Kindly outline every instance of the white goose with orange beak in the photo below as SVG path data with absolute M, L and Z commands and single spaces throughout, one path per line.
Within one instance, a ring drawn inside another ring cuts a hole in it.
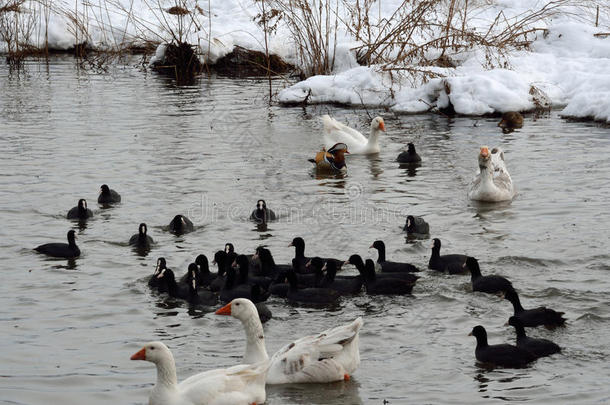
M 329 115 L 324 115 L 322 118 L 324 129 L 324 141 L 327 149 L 338 143 L 342 143 L 346 144 L 350 154 L 372 154 L 380 152 L 380 147 L 378 142 L 380 134 L 385 131 L 385 124 L 383 118 L 379 117 L 374 118 L 371 123 L 370 136 L 367 138 L 358 131 L 347 126 L 330 117 Z
M 473 200 L 487 202 L 511 201 L 515 194 L 515 191 L 511 177 L 506 167 L 504 160 L 504 152 L 499 148 L 494 148 L 491 152 L 487 146 L 481 146 L 478 158 L 479 168 L 479 172 L 471 182 L 468 193 L 468 197 Z
M 219 315 L 228 315 L 238 319 L 242 322 L 246 333 L 246 347 L 243 363 L 260 363 L 269 360 L 269 367 L 266 384 L 307 383 L 326 383 L 347 380 L 360 364 L 359 343 L 359 332 L 363 324 L 362 318 L 358 318 L 350 323 L 326 330 L 318 334 L 304 337 L 282 347 L 269 359 L 266 349 L 263 329 L 255 306 L 249 299 L 237 298 L 215 312 Z
M 161 342 L 148 342 L 136 353 L 131 356 L 131 360 L 143 360 L 155 363 L 157 370 L 157 380 L 149 396 L 149 405 L 248 405 L 264 403 L 266 398 L 265 384 L 266 374 L 269 364 L 267 360 L 256 364 L 235 366 L 225 369 L 217 369 L 203 372 L 192 376 L 178 383 L 174 358 L 168 347 Z

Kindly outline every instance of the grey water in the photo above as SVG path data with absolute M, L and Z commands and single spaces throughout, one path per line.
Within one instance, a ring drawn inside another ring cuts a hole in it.
M 268 103 L 267 81 L 204 77 L 191 86 L 177 87 L 172 81 L 133 66 L 115 66 L 97 73 L 80 69 L 71 58 L 54 58 L 48 64 L 30 60 L 20 72 L 0 62 L 0 274 L 0 404 L 144 404 L 155 379 L 154 364 L 128 360 L 146 341 L 163 340 L 175 354 L 179 380 L 201 371 L 238 364 L 246 341 L 236 319 L 215 316 L 212 308 L 194 307 L 149 291 L 146 282 L 160 256 L 166 257 L 169 267 L 182 274 L 198 254 L 211 255 L 231 241 L 239 252 L 252 253 L 259 244 L 268 245 L 279 263 L 288 263 L 295 251 L 287 246 L 295 235 L 306 240 L 306 254 L 347 259 L 352 253 L 377 258 L 369 247 L 375 239 L 385 240 L 389 260 L 410 262 L 424 269 L 410 297 L 346 297 L 330 308 L 295 307 L 278 298 L 267 302 L 275 317 L 264 326 L 270 353 L 292 340 L 363 316 L 364 324 L 360 340 L 361 364 L 350 381 L 323 385 L 269 386 L 267 404 L 369 404 L 610 403 L 610 207 L 610 128 L 591 123 L 565 121 L 555 111 L 541 117 L 526 116 L 524 129 L 502 135 L 493 118 L 447 118 L 436 114 L 398 116 L 382 110 L 333 106 L 284 107 Z M 494 296 L 471 292 L 468 276 L 446 276 L 427 270 L 431 239 L 407 241 L 401 230 L 408 213 L 424 216 L 430 224 L 431 236 L 443 240 L 442 253 L 465 253 L 479 258 L 483 274 L 503 274 L 514 283 L 526 308 L 543 305 L 565 312 L 567 326 L 553 330 L 527 329 L 530 335 L 551 339 L 563 347 L 563 353 L 539 360 L 526 369 L 481 370 L 474 361 L 475 338 L 466 336 L 476 324 L 487 327 L 490 343 L 514 342 L 514 330 L 503 325 L 513 311 L 510 303 Z M 378 156 L 347 156 L 348 174 L 343 177 L 316 177 L 308 161 L 322 145 L 320 116 L 327 113 L 367 133 L 371 116 L 383 115 L 387 130 Z M 511 203 L 482 205 L 466 198 L 468 183 L 475 173 L 480 145 L 501 146 L 518 193 Z M 73 261 L 47 259 L 31 249 L 45 242 L 63 242 L 68 229 L 75 229 L 82 256 Z M 126 243 L 144 221 L 156 243 L 147 256 L 138 256 Z M 262 230 L 247 220 L 249 214 L 261 197 L 281 218 Z M 79 198 L 86 198 L 95 216 L 83 227 L 64 218 Z M 402 168 L 393 160 L 409 141 L 415 144 L 424 162 L 418 168 Z M 197 231 L 176 238 L 163 229 L 180 212 L 193 220 Z M 105 183 L 123 195 L 122 203 L 110 209 L 96 204 L 99 186 Z M 274 91 L 287 84 L 275 79 Z

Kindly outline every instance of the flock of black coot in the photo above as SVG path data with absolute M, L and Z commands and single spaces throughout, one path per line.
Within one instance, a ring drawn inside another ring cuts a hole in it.
M 224 249 L 214 253 L 212 264 L 216 266 L 216 272 L 211 272 L 208 258 L 201 253 L 178 280 L 164 257 L 158 258 L 154 272 L 147 283 L 151 289 L 184 300 L 193 305 L 215 306 L 220 302 L 229 302 L 236 298 L 247 298 L 255 303 L 262 322 L 266 322 L 272 315 L 264 303 L 270 295 L 281 297 L 298 304 L 332 304 L 341 297 L 363 293 L 371 295 L 396 295 L 411 294 L 421 270 L 409 263 L 387 260 L 384 241 L 378 240 L 370 246 L 379 252 L 377 260 L 364 260 L 357 253 L 346 259 L 305 256 L 305 240 L 296 236 L 289 245 L 296 251 L 290 264 L 277 264 L 269 248 L 260 245 L 252 255 L 238 254 L 232 243 L 226 243 Z M 472 291 L 501 295 L 513 304 L 514 314 L 506 323 L 516 329 L 516 345 L 504 344 L 488 345 L 486 330 L 481 325 L 474 327 L 471 333 L 477 340 L 475 355 L 478 361 L 489 366 L 522 367 L 538 358 L 560 352 L 560 347 L 549 340 L 527 337 L 524 328 L 543 326 L 550 328 L 564 325 L 563 313 L 544 307 L 524 309 L 510 280 L 498 275 L 482 275 L 477 259 L 461 254 L 440 255 L 441 241 L 435 237 L 428 265 L 429 269 L 449 274 L 471 273 Z M 77 258 L 81 252 L 76 244 L 74 229 L 67 233 L 68 243 L 50 243 L 38 246 L 35 250 L 49 256 L 61 258 Z M 429 225 L 422 217 L 408 215 L 403 229 L 409 238 L 428 238 L 430 233 Z M 276 214 L 268 208 L 264 200 L 259 200 L 249 218 L 258 224 L 264 224 L 277 218 Z M 154 241 L 147 233 L 146 223 L 140 223 L 138 233 L 129 238 L 129 244 L 135 248 L 149 250 Z M 184 215 L 176 215 L 167 227 L 168 231 L 177 234 L 189 233 L 195 229 L 193 223 Z M 93 216 L 84 199 L 80 199 L 77 206 L 69 210 L 66 218 L 83 221 Z M 98 203 L 108 205 L 120 202 L 121 196 L 106 185 L 102 185 Z M 355 266 L 359 274 L 354 276 L 336 275 L 342 266 L 348 264 Z M 411 144 L 408 149 L 416 153 Z

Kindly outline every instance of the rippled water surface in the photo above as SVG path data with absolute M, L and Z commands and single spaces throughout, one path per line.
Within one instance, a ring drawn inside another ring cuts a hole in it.
M 129 66 L 97 75 L 77 69 L 72 59 L 54 59 L 48 65 L 31 61 L 19 74 L 0 64 L 0 148 L 2 155 L 0 182 L 0 258 L 2 265 L 0 289 L 0 402 L 10 404 L 143 404 L 156 377 L 153 364 L 128 360 L 144 341 L 163 340 L 174 351 L 180 380 L 196 372 L 238 363 L 245 341 L 238 320 L 224 318 L 150 292 L 146 284 L 157 257 L 166 256 L 170 267 L 182 273 L 198 253 L 210 255 L 231 240 L 239 251 L 249 253 L 260 244 L 268 245 L 279 262 L 288 262 L 294 253 L 287 245 L 295 235 L 306 238 L 306 254 L 346 258 L 352 253 L 375 256 L 368 247 L 376 238 L 386 241 L 388 258 L 427 267 L 431 240 L 407 243 L 401 229 L 407 213 L 422 215 L 430 222 L 432 236 L 443 239 L 443 253 L 466 253 L 479 258 L 483 273 L 507 275 L 521 294 L 524 307 L 546 305 L 565 312 L 569 320 L 566 328 L 527 330 L 532 335 L 552 339 L 564 348 L 563 354 L 539 360 L 527 369 L 486 371 L 474 365 L 475 338 L 466 336 L 477 323 L 487 327 L 491 343 L 514 342 L 513 329 L 503 326 L 512 311 L 511 304 L 496 297 L 471 292 L 468 276 L 444 276 L 424 270 L 411 296 L 394 298 L 358 296 L 326 309 L 294 307 L 277 298 L 268 302 L 275 317 L 265 326 L 268 350 L 272 352 L 290 340 L 362 316 L 366 322 L 361 334 L 362 362 L 351 381 L 326 385 L 269 387 L 267 404 L 322 404 L 489 403 L 509 401 L 536 403 L 610 403 L 610 280 L 610 129 L 591 124 L 566 122 L 554 113 L 538 119 L 528 116 L 523 130 L 503 136 L 492 118 L 447 118 L 435 115 L 397 116 L 385 111 L 368 111 L 385 117 L 387 130 L 379 157 L 349 156 L 346 178 L 314 178 L 308 160 L 321 145 L 320 115 L 328 113 L 366 132 L 369 120 L 366 110 L 324 106 L 286 108 L 268 105 L 266 82 L 211 78 L 181 89 L 169 81 Z M 501 145 L 519 194 L 511 204 L 479 205 L 466 199 L 467 186 L 475 170 L 479 145 Z M 83 253 L 75 262 L 47 259 L 31 251 L 37 244 L 63 240 L 69 228 L 77 229 L 77 241 Z M 137 256 L 125 243 L 143 221 L 157 244 L 147 257 Z M 262 232 L 246 219 L 260 197 L 282 217 Z M 65 220 L 65 213 L 81 198 L 86 198 L 95 215 L 84 228 Z M 402 169 L 393 160 L 409 141 L 415 142 L 424 164 L 415 170 Z M 190 216 L 198 229 L 179 238 L 162 230 L 178 212 Z M 96 205 L 98 187 L 105 182 L 122 194 L 123 203 L 105 210 Z

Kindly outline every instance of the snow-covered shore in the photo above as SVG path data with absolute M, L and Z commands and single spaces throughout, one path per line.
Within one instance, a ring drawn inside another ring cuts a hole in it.
M 488 65 L 484 51 L 476 47 L 452 56 L 456 67 L 423 67 L 439 76 L 430 76 L 424 81 L 382 69 L 381 65 L 359 66 L 353 49 L 363 43 L 354 39 L 344 23 L 338 24 L 335 63 L 332 74 L 314 76 L 280 91 L 277 99 L 282 103 L 297 103 L 306 99 L 310 103 L 339 103 L 355 105 L 385 106 L 398 113 L 418 113 L 452 106 L 458 114 L 478 115 L 511 110 L 529 111 L 541 105 L 562 109 L 561 115 L 568 117 L 587 118 L 610 123 L 610 36 L 596 34 L 610 32 L 607 9 L 602 13 L 599 27 L 595 27 L 590 16 L 579 15 L 567 8 L 564 14 L 557 14 L 547 20 L 537 21 L 535 28 L 547 30 L 535 32 L 529 49 L 507 50 L 502 67 Z M 264 31 L 254 18 L 261 12 L 260 3 L 250 0 L 234 0 L 199 2 L 193 0 L 186 3 L 193 11 L 194 24 L 188 24 L 183 39 L 200 47 L 200 53 L 211 62 L 230 52 L 235 45 L 257 50 L 264 50 Z M 160 17 L 161 8 L 145 0 L 114 0 L 105 2 L 104 9 L 81 5 L 80 16 L 87 28 L 79 37 L 101 48 L 137 39 L 162 42 L 172 39 L 171 29 L 176 27 L 177 16 Z M 500 11 L 507 19 L 527 13 L 546 2 L 541 0 L 497 0 L 480 2 L 486 6 L 475 9 L 472 19 L 485 28 Z M 71 7 L 58 1 L 49 19 L 48 30 L 49 47 L 67 49 L 75 43 L 74 27 L 68 18 Z M 281 20 L 276 30 L 269 38 L 269 50 L 290 63 L 299 64 L 296 45 L 291 39 L 289 28 Z M 403 2 L 399 0 L 385 0 L 375 5 L 375 15 L 380 21 L 389 17 Z M 340 21 L 347 21 L 344 3 L 338 1 Z M 39 30 L 32 42 L 41 42 L 44 30 Z M 164 1 L 161 5 L 169 7 L 176 2 Z M 0 50 L 6 50 L 6 43 L 0 42 Z M 418 69 L 422 66 L 405 65 L 406 68 Z M 470 7 L 476 6 L 477 1 L 470 1 Z

